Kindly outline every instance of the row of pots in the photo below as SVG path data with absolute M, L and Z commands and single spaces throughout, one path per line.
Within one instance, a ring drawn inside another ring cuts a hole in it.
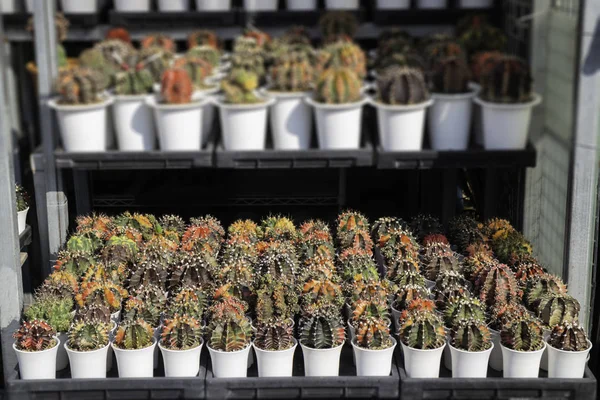
M 62 10 L 66 13 L 95 13 L 102 7 L 101 0 L 61 0 Z M 151 0 L 114 0 L 116 10 L 122 12 L 149 12 L 152 6 Z M 231 7 L 231 0 L 195 0 L 197 11 L 229 11 Z M 158 11 L 169 12 L 189 11 L 191 0 L 157 0 Z M 277 11 L 279 0 L 244 0 L 245 9 L 251 11 Z M 326 0 L 326 8 L 332 10 L 355 10 L 359 8 L 359 0 Z M 298 11 L 317 10 L 317 0 L 286 0 L 287 9 Z M 377 8 L 388 10 L 410 8 L 411 0 L 377 0 Z M 459 0 L 459 6 L 463 8 L 486 8 L 493 6 L 493 0 Z M 417 0 L 417 8 L 432 9 L 446 8 L 449 0 Z M 1 12 L 6 13 L 16 13 L 19 9 L 19 0 L 0 0 Z M 27 12 L 32 13 L 34 0 L 25 0 L 25 8 Z

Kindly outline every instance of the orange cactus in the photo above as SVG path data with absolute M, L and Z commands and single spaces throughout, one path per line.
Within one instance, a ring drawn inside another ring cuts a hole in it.
M 185 104 L 190 103 L 192 99 L 193 87 L 192 81 L 188 73 L 182 69 L 169 69 L 164 72 L 161 84 L 161 94 L 164 100 L 169 104 Z

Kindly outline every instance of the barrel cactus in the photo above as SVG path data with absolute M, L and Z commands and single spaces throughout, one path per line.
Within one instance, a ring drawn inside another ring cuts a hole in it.
M 82 67 L 69 70 L 61 71 L 56 82 L 56 89 L 59 95 L 59 103 L 67 105 L 86 105 L 101 102 L 104 91 L 106 87 L 101 73 L 91 69 Z
M 518 290 L 516 278 L 510 268 L 503 264 L 495 264 L 487 271 L 481 275 L 477 283 L 479 291 L 480 300 L 491 307 L 497 304 L 507 304 L 518 300 Z
M 340 277 L 345 281 L 352 281 L 357 274 L 367 278 L 379 278 L 377 267 L 370 253 L 362 248 L 356 248 L 352 247 L 343 251 L 338 258 L 339 272 Z
M 70 349 L 81 352 L 94 351 L 103 348 L 109 344 L 109 334 L 110 324 L 97 321 L 82 321 L 74 324 L 71 328 L 68 334 L 68 340 L 67 345 Z
M 134 350 L 146 348 L 152 345 L 154 338 L 154 330 L 148 323 L 141 319 L 136 320 L 130 320 L 122 322 L 118 327 L 115 333 L 114 342 L 113 342 L 116 347 L 126 350 Z
M 345 331 L 341 316 L 337 308 L 330 306 L 323 307 L 318 305 L 314 305 L 307 308 L 299 323 L 299 333 L 300 341 L 304 346 L 315 349 L 327 349 L 337 347 L 343 344 L 345 340 Z
M 312 90 L 314 84 L 315 72 L 308 57 L 305 54 L 298 52 L 287 53 L 277 59 L 270 69 L 269 73 L 272 83 L 271 90 L 283 92 L 306 92 Z
M 259 274 L 264 276 L 268 275 L 275 279 L 287 282 L 293 282 L 297 271 L 299 262 L 293 245 L 287 242 L 272 241 L 259 243 L 261 248 L 259 258 L 256 269 Z
M 448 301 L 444 310 L 443 316 L 446 326 L 451 327 L 455 326 L 460 320 L 471 320 L 486 321 L 485 305 L 475 298 L 469 297 L 457 297 L 451 299 Z
M 256 336 L 254 340 L 254 345 L 260 349 L 270 351 L 280 351 L 289 349 L 294 346 L 293 326 L 290 320 L 275 320 L 267 323 L 259 323 L 256 329 Z
M 295 224 L 291 219 L 280 215 L 272 215 L 262 220 L 260 229 L 262 234 L 262 239 L 266 241 L 273 240 L 278 241 L 295 242 L 298 238 L 298 233 Z
M 256 294 L 256 318 L 259 323 L 271 323 L 278 320 L 287 320 L 293 318 L 298 309 L 298 294 L 283 282 L 266 274 L 262 279 Z
M 436 246 L 430 245 L 423 248 L 423 255 L 421 259 L 425 275 L 430 280 L 435 281 L 442 272 L 453 271 L 457 272 L 461 270 L 461 266 L 457 254 L 452 251 L 449 246 L 440 246 L 439 248 Z
M 423 74 L 417 69 L 406 67 L 393 66 L 384 70 L 377 79 L 377 98 L 380 103 L 391 105 L 409 105 L 422 103 L 428 100 L 430 96 Z
M 567 294 L 561 294 L 549 293 L 542 297 L 536 311 L 537 316 L 539 317 L 546 326 L 552 327 L 556 325 L 561 325 L 565 323 L 572 323 L 578 321 L 580 306 L 579 302 L 573 297 Z
M 219 41 L 217 36 L 214 31 L 206 30 L 198 30 L 191 32 L 188 36 L 188 48 L 192 49 L 198 46 L 208 46 L 218 50 L 219 46 Z
M 259 84 L 258 77 L 255 73 L 239 69 L 230 73 L 228 77 L 221 82 L 221 88 L 224 93 L 225 101 L 230 104 L 251 104 L 263 101 L 255 94 Z
M 468 84 L 471 78 L 469 68 L 464 58 L 452 56 L 438 61 L 432 66 L 431 73 L 432 90 L 437 93 L 453 94 L 460 93 L 465 93 L 469 91 Z
M 399 290 L 395 295 L 394 299 L 392 303 L 392 307 L 397 310 L 402 310 L 406 308 L 408 304 L 415 300 L 424 299 L 428 299 L 431 293 L 424 285 L 414 284 L 406 284 L 408 285 L 399 286 Z
M 519 319 L 513 320 L 508 326 L 504 327 L 500 334 L 502 345 L 510 349 L 517 351 L 525 351 L 523 352 L 540 350 L 544 347 L 543 328 L 538 320 L 526 316 Z
M 360 100 L 361 96 L 361 80 L 352 69 L 344 67 L 333 67 L 326 70 L 318 77 L 315 92 L 315 97 L 318 102 L 330 104 L 343 104 L 356 102 Z
M 92 282 L 83 287 L 81 292 L 75 297 L 80 307 L 87 306 L 92 304 L 103 305 L 107 305 L 110 309 L 112 313 L 119 311 L 121 309 L 122 301 L 128 294 L 127 290 L 116 284 L 111 282 L 106 282 L 102 283 L 96 282 Z
M 530 278 L 526 283 L 525 288 L 524 301 L 528 307 L 533 310 L 536 310 L 543 297 L 549 294 L 567 294 L 567 288 L 563 281 L 557 276 L 545 273 Z
M 47 322 L 40 320 L 34 320 L 30 321 L 24 321 L 18 330 L 14 332 L 13 337 L 15 340 L 15 346 L 18 350 L 31 352 L 36 351 L 43 351 L 51 348 L 57 345 L 55 337 L 56 332 L 53 329 Z
M 173 267 L 168 285 L 169 289 L 172 290 L 183 287 L 197 287 L 213 283 L 212 274 L 217 268 L 217 262 L 215 258 L 208 254 L 204 253 L 197 254 L 182 252 L 179 256 Z
M 495 103 L 506 103 L 510 104 L 519 103 L 526 103 L 532 100 L 532 78 L 530 68 L 525 61 L 513 56 L 505 56 L 495 62 L 494 66 L 487 71 L 481 78 L 482 91 L 480 95 L 483 100 Z
M 221 57 L 220 52 L 216 49 L 206 45 L 198 46 L 190 49 L 185 55 L 191 57 L 199 58 L 207 62 L 214 68 L 219 66 L 220 61 Z
M 459 252 L 463 254 L 467 254 L 467 248 L 473 244 L 481 244 L 485 242 L 485 237 L 479 226 L 479 222 L 473 217 L 467 214 L 463 214 L 454 218 L 449 222 L 448 233 L 448 237 L 451 243 L 457 246 Z
M 590 345 L 589 346 L 587 335 L 584 329 L 575 323 L 563 323 L 565 324 L 558 325 L 553 328 L 549 339 L 548 344 L 557 349 L 565 351 L 583 351 L 588 349 Z
M 101 304 L 91 304 L 91 305 L 78 309 L 74 317 L 74 321 L 79 322 L 83 321 L 85 322 L 89 322 L 93 321 L 102 323 L 109 324 L 111 320 L 111 313 L 109 307 L 105 305 Z
M 250 244 L 256 244 L 259 240 L 259 227 L 254 221 L 250 220 L 237 220 L 228 227 L 228 234 L 230 241 L 235 242 L 237 241 L 246 242 Z
M 249 320 L 243 315 L 220 312 L 214 312 L 211 317 L 211 322 L 208 327 L 208 343 L 212 349 L 228 352 L 243 350 L 250 344 L 252 337 L 252 327 Z
M 161 82 L 161 95 L 164 101 L 168 104 L 187 104 L 192 101 L 193 87 L 192 81 L 188 73 L 183 69 L 169 69 L 164 72 Z
M 488 350 L 491 346 L 491 334 L 484 321 L 476 319 L 469 319 L 465 320 L 461 320 L 455 324 L 450 332 L 450 341 L 453 346 L 458 349 L 470 352 L 478 352 Z
M 202 344 L 202 326 L 198 320 L 188 315 L 178 315 L 170 319 L 164 321 L 162 328 L 160 340 L 163 347 L 172 350 L 186 350 L 196 348 Z
M 390 330 L 386 320 L 374 318 L 360 318 L 356 323 L 356 345 L 359 347 L 371 350 L 379 350 L 388 348 L 392 346 L 393 342 L 390 335 Z
M 322 51 L 323 53 L 320 58 L 320 62 L 318 68 L 321 71 L 333 67 L 345 67 L 349 68 L 362 80 L 366 75 L 366 58 L 364 53 L 360 47 L 352 42 L 344 41 L 340 41 L 327 45 Z
M 204 90 L 210 87 L 205 81 L 212 73 L 212 66 L 206 61 L 198 57 L 184 56 L 174 61 L 173 68 L 181 69 L 185 70 L 192 81 L 193 85 L 196 90 Z
M 404 310 L 400 317 L 399 338 L 405 345 L 412 348 L 426 350 L 439 348 L 444 345 L 446 338 L 444 327 L 441 318 L 432 312 L 426 311 L 412 311 Z
M 333 274 L 326 274 L 322 272 L 310 273 L 300 285 L 301 299 L 302 308 L 305 309 L 315 304 L 332 304 L 338 307 L 342 306 L 344 302 L 341 286 L 338 281 L 337 277 Z
M 208 305 L 208 297 L 202 289 L 198 287 L 187 286 L 181 288 L 171 295 L 166 311 L 166 315 L 170 318 L 177 316 L 184 316 L 186 315 L 198 320 L 201 320 Z

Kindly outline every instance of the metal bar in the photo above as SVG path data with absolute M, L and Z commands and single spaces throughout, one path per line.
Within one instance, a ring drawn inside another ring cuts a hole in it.
M 457 195 L 457 181 L 458 169 L 448 169 L 443 171 L 442 177 L 443 181 L 442 212 L 442 222 L 447 229 L 449 221 L 456 215 Z
M 75 195 L 75 199 L 76 211 L 77 215 L 83 215 L 91 213 L 92 209 L 90 195 L 89 176 L 90 172 L 83 170 L 73 170 L 73 183 Z

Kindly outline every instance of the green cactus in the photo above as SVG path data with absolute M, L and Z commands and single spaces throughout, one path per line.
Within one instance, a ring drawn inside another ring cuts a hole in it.
M 412 218 L 409 224 L 410 231 L 411 231 L 418 242 L 422 242 L 425 236 L 433 234 L 441 234 L 443 231 L 443 226 L 438 218 L 432 215 L 428 214 L 419 214 Z
M 313 259 L 319 257 L 330 260 L 333 260 L 335 256 L 335 251 L 331 235 L 327 226 L 325 229 L 315 228 L 314 230 L 303 232 L 302 229 L 306 227 L 306 223 L 301 227 L 301 231 L 298 246 L 298 253 L 301 260 L 308 262 Z
M 262 242 L 259 258 L 256 267 L 256 272 L 262 276 L 268 275 L 276 279 L 285 282 L 293 282 L 299 263 L 294 246 L 288 242 L 272 241 L 270 242 Z
M 360 100 L 361 96 L 361 88 L 362 82 L 352 69 L 344 67 L 332 67 L 322 72 L 318 78 L 315 91 L 315 97 L 318 102 L 329 104 L 343 104 L 356 102 Z
M 207 30 L 203 30 L 192 31 L 188 36 L 188 48 L 192 49 L 199 46 L 209 46 L 215 49 L 219 48 L 218 38 L 214 31 Z
M 461 273 L 453 270 L 445 270 L 440 272 L 437 277 L 435 287 L 436 290 L 443 290 L 445 287 L 454 286 L 456 285 L 466 287 L 466 281 Z
M 565 323 L 560 325 L 556 325 L 552 330 L 548 343 L 551 346 L 557 349 L 565 351 L 583 351 L 588 349 L 589 345 L 586 330 L 576 324 L 578 323 Z
M 166 311 L 166 315 L 171 318 L 172 318 L 178 315 L 182 316 L 186 315 L 198 320 L 201 320 L 208 305 L 208 298 L 204 290 L 198 287 L 183 287 L 170 296 L 168 305 Z
M 480 300 L 489 307 L 493 307 L 498 304 L 507 304 L 518 300 L 518 288 L 516 279 L 512 271 L 506 265 L 497 263 L 491 266 L 489 270 L 482 273 L 477 282 L 476 286 L 478 287 Z
M 103 214 L 94 213 L 90 215 L 84 215 L 76 217 L 76 222 L 77 226 L 76 231 L 79 234 L 90 237 L 94 236 L 102 241 L 106 238 L 110 228 L 113 223 L 113 219 Z
M 118 95 L 139 95 L 152 93 L 154 81 L 153 77 L 150 71 L 149 71 L 142 66 L 139 70 L 137 67 L 126 71 L 118 72 L 115 76 L 115 93 Z
M 183 252 L 179 254 L 178 259 L 174 265 L 169 282 L 168 286 L 170 290 L 174 290 L 178 288 L 189 286 L 203 286 L 212 283 L 212 272 L 216 270 L 218 266 L 217 260 L 210 255 L 205 253 L 192 254 L 192 253 Z
M 185 315 L 181 316 L 178 315 L 171 319 L 165 320 L 161 332 L 161 345 L 170 350 L 186 350 L 196 348 L 202 344 L 202 328 L 200 322 L 196 319 L 190 316 Z
M 246 72 L 256 76 L 257 84 L 258 86 L 264 84 L 267 72 L 265 58 L 262 51 L 250 51 L 244 52 L 235 53 L 230 57 L 231 67 L 230 75 L 238 72 Z
M 208 343 L 212 349 L 228 352 L 237 351 L 244 349 L 250 344 L 252 336 L 252 327 L 249 320 L 244 315 L 237 312 L 230 312 L 226 302 L 222 302 L 216 304 L 211 307 L 211 321 L 208 327 Z
M 263 101 L 255 93 L 258 87 L 258 76 L 252 72 L 239 69 L 231 72 L 228 77 L 221 82 L 221 89 L 224 93 L 225 101 L 230 104 L 251 104 L 258 103 Z
M 405 345 L 412 348 L 425 350 L 438 348 L 444 345 L 446 338 L 444 327 L 441 318 L 433 312 L 425 311 L 414 311 L 404 310 L 400 317 L 399 338 Z
M 112 282 L 92 282 L 82 286 L 81 292 L 75 297 L 80 307 L 88 306 L 93 304 L 110 306 L 109 307 L 112 313 L 119 311 L 121 309 L 122 301 L 128 294 L 127 290 Z
M 13 338 L 16 339 L 15 346 L 18 350 L 31 352 L 42 351 L 52 348 L 58 344 L 54 336 L 56 333 L 50 325 L 44 321 L 38 320 L 33 320 L 31 321 L 24 321 L 18 330 L 13 334 Z
M 128 59 L 135 50 L 130 44 L 117 39 L 104 40 L 98 43 L 91 49 L 86 50 L 80 54 L 79 61 L 81 66 L 93 69 L 99 72 L 105 80 L 107 86 L 112 86 L 114 83 L 114 75 L 118 72 L 126 65 Z
M 490 327 L 498 331 L 502 331 L 504 329 L 514 321 L 529 315 L 527 309 L 521 304 L 514 302 L 515 303 L 503 304 L 498 304 L 490 309 Z
M 102 257 L 105 263 L 108 268 L 117 268 L 120 266 L 126 266 L 128 267 L 132 265 L 139 250 L 137 243 L 132 239 L 125 235 L 115 235 L 110 238 L 106 244 L 102 252 Z
M 422 263 L 425 275 L 429 280 L 435 281 L 442 272 L 451 271 L 457 272 L 461 270 L 461 266 L 459 262 L 458 255 L 452 251 L 449 245 L 441 243 L 431 243 L 423 248 Z
M 468 289 L 464 286 L 457 283 L 452 283 L 447 286 L 441 288 L 434 288 L 433 293 L 434 291 L 435 302 L 436 306 L 442 311 L 444 310 L 446 305 L 450 300 L 454 298 L 469 297 L 470 293 Z
M 126 350 L 134 350 L 146 348 L 152 345 L 154 337 L 154 331 L 150 324 L 141 319 L 135 320 L 125 320 L 117 328 L 113 342 L 116 347 Z
M 254 221 L 248 220 L 238 220 L 229 226 L 228 231 L 229 239 L 233 242 L 241 241 L 242 242 L 246 242 L 253 245 L 259 241 L 260 235 L 260 230 L 258 226 Z
M 315 72 L 310 60 L 306 54 L 299 52 L 289 52 L 276 59 L 274 64 L 269 68 L 269 73 L 272 83 L 271 90 L 283 92 L 306 92 L 312 90 L 315 78 Z
M 402 230 L 406 230 L 407 226 L 406 222 L 399 218 L 395 217 L 383 217 L 376 220 L 373 224 L 371 228 L 371 236 L 374 242 L 378 243 L 392 232 Z
M 580 307 L 579 302 L 573 297 L 567 294 L 562 294 L 548 293 L 542 297 L 536 311 L 537 316 L 539 317 L 546 326 L 552 327 L 556 325 L 561 325 L 565 323 L 569 323 L 578 322 Z
M 76 312 L 74 319 L 75 322 L 88 322 L 97 321 L 106 324 L 110 324 L 111 319 L 111 315 L 110 308 L 103 304 L 91 304 L 91 305 L 79 308 Z
M 524 352 L 541 350 L 544 345 L 543 331 L 541 323 L 535 319 L 525 316 L 524 317 L 514 320 L 501 331 L 500 336 L 502 345 L 510 349 L 517 351 L 524 351 Z
M 354 36 L 358 28 L 358 22 L 356 18 L 352 13 L 340 11 L 331 11 L 324 14 L 319 21 L 320 28 L 325 42 L 336 41 L 340 39 L 350 40 Z
M 379 277 L 377 267 L 371 254 L 367 251 L 360 248 L 348 248 L 341 253 L 338 260 L 339 274 L 342 279 L 347 282 L 352 281 L 356 275 L 361 275 L 366 278 L 373 278 L 378 279 Z
M 449 299 L 443 313 L 444 322 L 447 327 L 451 327 L 456 326 L 459 321 L 464 320 L 469 320 L 486 321 L 485 305 L 475 298 L 462 296 L 464 297 L 456 297 Z
M 356 323 L 356 345 L 359 347 L 371 350 L 379 350 L 388 348 L 392 346 L 393 342 L 390 335 L 390 330 L 386 320 L 374 318 L 361 318 Z
M 432 42 L 425 47 L 424 52 L 426 59 L 427 65 L 431 68 L 441 60 L 451 57 L 455 57 L 460 58 L 466 61 L 467 57 L 464 49 L 460 43 L 452 39 L 447 39 L 445 40 L 436 40 Z
M 289 218 L 279 215 L 272 215 L 261 221 L 261 236 L 262 240 L 267 241 L 273 240 L 274 241 L 279 241 L 296 242 L 298 238 L 298 233 L 294 222 Z
M 257 321 L 262 324 L 272 323 L 278 320 L 286 320 L 294 317 L 298 309 L 298 295 L 296 290 L 291 290 L 290 286 L 268 275 L 263 277 L 256 293 L 256 306 L 255 308 Z
M 418 261 L 419 257 L 420 246 L 412 235 L 408 230 L 402 228 L 398 229 L 392 227 L 386 234 L 382 235 L 377 238 L 377 244 L 379 248 L 385 264 L 392 275 L 397 274 L 400 270 L 407 269 L 411 270 L 413 269 L 420 270 L 419 265 L 414 265 L 411 261 Z
M 236 53 L 252 52 L 256 51 L 260 51 L 260 47 L 258 43 L 256 38 L 252 37 L 242 36 L 238 36 L 235 40 L 233 44 L 233 52 Z
M 65 249 L 59 252 L 56 262 L 54 266 L 55 270 L 65 271 L 76 276 L 81 276 L 91 267 L 98 264 L 98 261 L 95 255 L 79 251 Z
M 304 346 L 315 349 L 327 349 L 339 346 L 345 342 L 345 331 L 341 316 L 338 308 L 330 305 L 328 306 L 314 305 L 307 308 L 299 323 L 299 333 L 300 341 Z
M 449 224 L 448 235 L 450 242 L 457 246 L 459 253 L 466 254 L 468 247 L 473 244 L 483 244 L 486 240 L 484 235 L 479 226 L 479 222 L 474 218 L 467 214 L 463 214 L 452 219 Z
M 201 59 L 207 62 L 214 68 L 219 66 L 221 56 L 219 51 L 212 47 L 205 45 L 201 46 L 197 46 L 188 50 L 186 56 L 197 58 Z
M 66 249 L 70 251 L 76 251 L 80 252 L 84 254 L 93 254 L 97 252 L 102 246 L 102 242 L 94 235 L 77 234 L 70 237 L 66 245 Z
M 321 71 L 334 67 L 344 67 L 349 68 L 362 80 L 366 75 L 366 56 L 360 47 L 352 42 L 343 41 L 339 41 L 334 43 L 327 45 L 322 51 L 318 68 Z
M 500 261 L 512 266 L 516 261 L 532 255 L 532 246 L 519 231 L 503 231 L 505 234 L 496 233 L 492 238 L 491 244 L 495 255 Z
M 543 297 L 549 294 L 567 294 L 567 288 L 563 281 L 557 276 L 546 273 L 531 277 L 526 283 L 525 288 L 524 300 L 529 309 L 536 310 Z
M 75 323 L 71 328 L 69 332 L 67 346 L 74 351 L 85 352 L 94 351 L 103 348 L 109 344 L 109 335 L 110 325 L 99 321 L 95 321 L 83 321 Z
M 470 91 L 468 85 L 471 78 L 470 70 L 464 58 L 453 56 L 436 61 L 431 70 L 431 80 L 434 92 L 447 94 L 466 93 Z
M 289 320 L 275 320 L 270 322 L 260 322 L 256 329 L 256 336 L 254 340 L 254 345 L 260 349 L 270 351 L 280 351 L 292 348 L 294 345 L 293 326 Z
M 18 184 L 15 184 L 16 205 L 18 213 L 19 212 L 24 211 L 29 208 L 29 197 L 27 193 L 23 187 Z
M 455 348 L 470 352 L 479 352 L 487 350 L 491 347 L 491 334 L 487 326 L 483 321 L 476 319 L 469 319 L 465 320 L 460 320 L 455 324 L 450 332 L 450 342 Z
M 48 295 L 38 292 L 35 297 L 35 301 L 25 310 L 24 315 L 28 321 L 37 320 L 42 320 L 48 322 L 56 332 L 67 332 L 73 320 L 73 316 L 72 313 L 74 305 L 72 297 L 60 298 L 52 295 Z
M 492 51 L 497 50 L 504 51 L 506 47 L 507 39 L 506 35 L 502 30 L 487 23 L 486 16 L 480 15 L 471 15 L 458 22 L 457 27 L 457 35 L 460 42 L 467 51 L 470 56 L 483 51 Z
M 397 286 L 386 280 L 382 280 L 370 278 L 366 278 L 361 275 L 356 275 L 353 281 L 349 283 L 346 283 L 344 289 L 348 303 L 352 306 L 360 300 L 364 300 L 387 304 L 389 299 L 390 295 L 398 290 Z
M 486 101 L 496 103 L 506 103 L 510 104 L 519 103 L 526 103 L 532 100 L 532 78 L 530 68 L 524 60 L 511 56 L 505 56 L 495 62 L 494 66 L 487 71 L 487 73 L 481 76 L 481 82 L 482 90 L 480 94 L 481 98 Z
M 151 302 L 138 297 L 131 296 L 124 302 L 123 313 L 123 320 L 135 320 L 142 319 L 153 327 L 158 327 L 160 324 L 162 309 Z
M 255 282 L 255 272 L 254 267 L 257 261 L 257 255 L 255 247 L 245 242 L 232 242 L 228 241 L 224 246 L 222 259 L 220 267 L 215 272 L 214 276 L 215 280 L 222 283 L 225 282 L 233 283 L 237 286 L 253 289 Z
M 187 55 L 174 61 L 173 68 L 180 68 L 185 70 L 191 79 L 195 89 L 198 90 L 204 90 L 212 87 L 204 81 L 212 74 L 212 66 L 206 61 L 201 58 Z
M 350 319 L 353 326 L 358 328 L 358 322 L 360 321 L 372 319 L 379 320 L 385 320 L 389 321 L 389 313 L 386 299 L 359 299 L 352 304 L 352 314 Z
M 157 83 L 161 82 L 162 77 L 164 73 L 169 67 L 174 59 L 174 55 L 173 53 L 159 47 L 141 48 L 138 53 L 138 63 L 143 64 L 145 69 L 151 73 L 154 82 Z

